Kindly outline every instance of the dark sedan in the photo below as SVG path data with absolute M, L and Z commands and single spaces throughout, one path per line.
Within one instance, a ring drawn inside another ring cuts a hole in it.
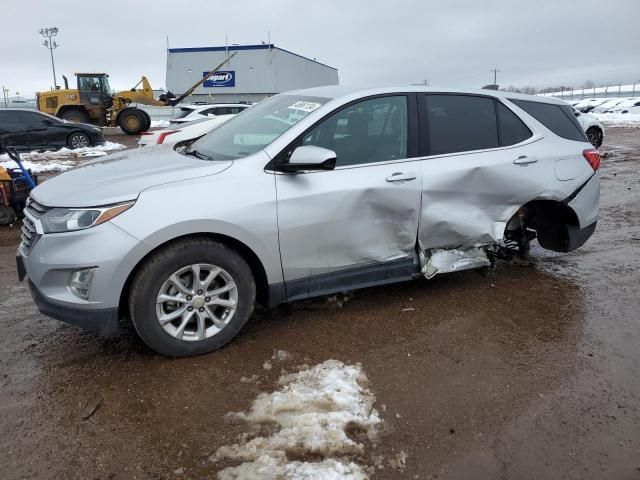
M 0 152 L 4 152 L 7 147 L 11 146 L 21 150 L 36 150 L 55 149 L 63 147 L 73 148 L 71 149 L 93 146 L 104 143 L 104 137 L 101 129 L 92 125 L 68 122 L 38 111 L 17 109 L 0 109 Z

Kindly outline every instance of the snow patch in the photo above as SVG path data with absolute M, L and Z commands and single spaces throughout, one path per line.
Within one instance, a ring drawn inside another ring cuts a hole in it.
M 82 159 L 107 155 L 110 152 L 126 149 L 124 145 L 108 141 L 101 145 L 76 149 L 62 148 L 56 151 L 34 151 L 20 154 L 21 160 L 25 168 L 29 169 L 34 173 L 41 173 L 55 171 L 64 171 L 72 168 L 78 165 Z M 0 165 L 6 168 L 17 168 L 17 164 L 6 154 L 0 156 Z
M 284 464 L 279 459 L 266 455 L 262 455 L 256 461 L 244 463 L 237 467 L 226 468 L 218 474 L 218 480 L 365 480 L 369 478 L 362 468 L 353 462 L 345 463 L 331 459 L 326 459 L 321 462 L 291 462 Z
M 375 439 L 377 428 L 382 421 L 374 408 L 375 396 L 369 388 L 368 380 L 360 365 L 347 365 L 337 360 L 328 360 L 316 366 L 294 373 L 281 376 L 278 383 L 282 387 L 276 392 L 259 394 L 248 412 L 228 414 L 232 418 L 242 419 L 250 428 L 252 433 L 242 435 L 239 443 L 220 447 L 210 460 L 215 461 L 227 459 L 245 462 L 238 466 L 223 469 L 218 475 L 220 480 L 241 479 L 316 479 L 320 480 L 347 479 L 358 480 L 368 478 L 362 468 L 344 457 L 364 454 L 364 445 L 349 436 L 347 430 L 362 432 L 371 440 Z M 294 460 L 302 458 L 322 456 L 322 461 L 312 462 Z
M 640 114 L 629 113 L 625 114 L 615 113 L 589 113 L 596 118 L 604 125 L 611 127 L 640 127 Z
M 150 128 L 165 128 L 170 126 L 170 122 L 167 120 L 151 120 L 151 123 Z

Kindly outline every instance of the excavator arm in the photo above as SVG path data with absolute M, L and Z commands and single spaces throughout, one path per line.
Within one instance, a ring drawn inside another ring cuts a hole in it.
M 176 98 L 173 94 L 168 94 L 164 95 L 158 100 L 154 99 L 153 95 L 153 91 L 148 79 L 143 75 L 141 79 L 132 89 L 118 92 L 114 95 L 121 104 L 123 108 L 131 103 L 136 103 L 144 105 L 161 106 L 174 106 L 178 104 L 183 100 L 193 93 L 194 90 L 210 77 L 238 53 L 235 52 L 214 68 L 205 76 L 193 85 L 183 94 Z M 141 90 L 137 87 L 141 85 Z

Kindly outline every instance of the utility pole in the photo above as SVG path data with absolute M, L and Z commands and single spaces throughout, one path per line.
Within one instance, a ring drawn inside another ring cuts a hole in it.
M 6 89 L 4 85 L 2 87 L 4 104 L 5 108 L 8 108 L 8 94 L 9 90 L 7 87 Z
M 501 71 L 496 68 L 492 69 L 489 71 L 494 73 L 494 79 L 493 84 L 496 85 L 497 85 L 497 73 Z
M 57 27 L 51 27 L 49 28 L 42 28 L 39 32 L 45 39 L 43 45 L 50 50 L 53 74 L 54 89 L 57 89 L 57 85 L 53 52 L 54 49 L 58 47 L 58 44 L 51 38 L 57 36 L 58 32 L 59 31 Z

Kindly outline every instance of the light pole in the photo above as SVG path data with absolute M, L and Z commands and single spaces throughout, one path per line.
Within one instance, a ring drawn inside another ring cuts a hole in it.
M 495 68 L 490 70 L 494 75 L 494 79 L 493 84 L 496 85 L 497 85 L 497 73 L 501 71 L 501 70 Z
M 4 85 L 3 84 L 2 89 L 4 104 L 5 108 L 8 108 L 8 94 L 9 90 L 7 87 L 6 89 Z
M 57 27 L 51 27 L 49 28 L 42 28 L 39 32 L 45 39 L 43 45 L 50 50 L 53 74 L 54 85 L 54 89 L 57 89 L 57 85 L 53 52 L 54 49 L 58 47 L 58 44 L 51 38 L 56 36 L 59 31 Z

